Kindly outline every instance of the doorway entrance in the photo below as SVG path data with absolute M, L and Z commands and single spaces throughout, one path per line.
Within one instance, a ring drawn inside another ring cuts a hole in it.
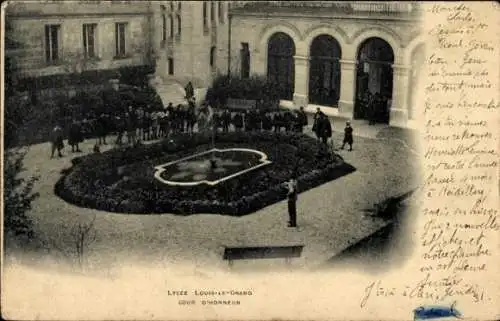
M 393 74 L 394 52 L 390 45 L 384 40 L 380 38 L 369 38 L 359 46 L 357 58 L 357 69 L 355 99 L 354 119 L 366 119 L 378 123 L 389 123 L 389 114 L 392 101 L 393 79 Z
M 283 32 L 277 32 L 270 37 L 268 44 L 268 55 L 267 63 L 268 61 L 267 75 L 268 79 L 277 86 L 280 99 L 285 100 L 293 100 L 295 70 L 294 65 L 295 45 L 292 38 Z
M 309 102 L 313 104 L 328 106 L 337 107 L 340 95 L 340 69 L 341 49 L 339 43 L 332 37 L 328 35 L 319 35 L 312 41 L 310 49 L 309 89 Z

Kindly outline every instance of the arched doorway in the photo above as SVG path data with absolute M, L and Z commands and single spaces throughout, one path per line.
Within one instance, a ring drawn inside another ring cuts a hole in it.
M 419 87 L 420 79 L 422 68 L 425 62 L 425 44 L 420 44 L 413 50 L 411 58 L 411 71 L 409 82 L 408 103 L 407 101 L 408 115 L 408 119 L 414 119 L 418 104 L 417 102 L 417 98 L 419 95 Z
M 276 85 L 279 91 L 279 98 L 285 100 L 292 100 L 294 91 L 294 65 L 295 45 L 291 37 L 284 33 L 279 32 L 272 35 L 268 41 L 267 74 L 268 79 Z
M 357 62 L 356 93 L 355 100 L 355 108 L 354 117 L 358 119 L 370 119 L 375 122 L 384 123 L 388 123 L 390 107 L 392 100 L 393 78 L 393 71 L 392 66 L 394 62 L 394 52 L 390 45 L 384 40 L 380 38 L 368 38 L 358 47 Z M 368 103 L 371 101 L 375 102 L 372 104 Z M 374 96 L 379 98 L 372 99 Z
M 328 106 L 337 106 L 340 95 L 340 67 L 341 49 L 339 43 L 332 37 L 328 35 L 319 35 L 312 41 L 310 49 L 309 89 L 309 103 Z

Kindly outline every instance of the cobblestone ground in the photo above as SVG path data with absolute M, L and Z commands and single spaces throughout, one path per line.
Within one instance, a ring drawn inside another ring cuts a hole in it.
M 263 246 L 304 245 L 302 257 L 292 260 L 291 268 L 307 269 L 321 265 L 336 254 L 388 224 L 383 220 L 367 216 L 364 210 L 370 208 L 377 202 L 413 189 L 418 161 L 410 147 L 397 137 L 386 134 L 381 138 L 376 138 L 382 127 L 358 128 L 365 137 L 355 136 L 355 143 L 353 152 L 339 151 L 346 161 L 357 168 L 355 172 L 300 194 L 298 201 L 298 229 L 287 228 L 287 204 L 284 200 L 242 218 L 201 214 L 184 217 L 167 214 L 163 215 L 129 215 L 104 212 L 72 206 L 54 195 L 54 185 L 61 175 L 61 170 L 70 166 L 70 160 L 74 154 L 66 150 L 64 158 L 49 159 L 50 149 L 48 143 L 30 146 L 25 159 L 26 174 L 38 174 L 40 179 L 35 187 L 40 196 L 33 205 L 30 215 L 34 218 L 36 230 L 45 244 L 45 250 L 27 253 L 20 250 L 9 251 L 8 260 L 23 261 L 29 260 L 37 265 L 53 264 L 74 253 L 75 249 L 71 228 L 80 222 L 89 222 L 95 216 L 95 241 L 90 244 L 85 255 L 85 261 L 88 267 L 97 271 L 108 270 L 129 264 L 156 266 L 187 264 L 195 269 L 206 267 L 228 269 L 227 263 L 221 259 L 225 246 Z M 273 260 L 237 261 L 232 268 L 240 271 L 285 267 L 283 260 Z M 88 140 L 82 146 L 83 153 L 89 153 L 95 140 Z M 341 132 L 334 132 L 333 140 L 338 147 L 342 139 Z M 107 145 L 104 150 L 112 147 Z

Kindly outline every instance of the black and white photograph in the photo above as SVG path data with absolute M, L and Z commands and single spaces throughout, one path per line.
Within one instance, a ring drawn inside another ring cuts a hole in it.
M 12 315 L 13 319 L 170 319 L 203 318 L 205 311 L 213 320 L 223 316 L 202 309 L 233 309 L 228 315 L 237 316 L 267 300 L 248 280 L 275 275 L 357 273 L 377 276 L 404 265 L 414 253 L 416 235 L 411 231 L 422 202 L 422 188 L 426 183 L 421 164 L 423 153 L 419 134 L 423 131 L 425 67 L 429 52 L 422 23 L 423 6 L 420 2 L 374 1 L 133 1 L 9 1 L 2 6 L 4 27 L 3 78 L 3 264 L 75 280 L 73 288 L 59 291 L 53 283 L 28 283 L 36 289 L 37 302 L 20 303 L 21 293 L 12 295 Z M 121 291 L 110 302 L 130 306 L 93 316 L 93 307 L 105 311 L 109 294 L 99 294 L 98 285 L 122 278 L 125 269 L 150 269 L 157 279 L 145 272 Z M 245 285 L 201 285 L 193 281 L 182 286 L 181 278 L 212 278 L 216 276 L 246 280 Z M 134 302 L 147 294 L 162 302 L 155 308 L 143 308 Z M 56 292 L 68 314 L 49 306 L 51 292 Z M 147 290 L 147 286 L 165 281 L 165 290 Z M 362 283 L 355 299 L 357 308 L 367 285 Z M 92 286 L 78 288 L 88 276 Z M 177 280 L 175 288 L 167 284 L 171 278 Z M 78 295 L 94 297 L 80 302 Z M 336 288 L 339 293 L 355 289 Z

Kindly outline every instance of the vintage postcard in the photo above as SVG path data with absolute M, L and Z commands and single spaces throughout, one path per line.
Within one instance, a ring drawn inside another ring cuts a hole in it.
M 499 133 L 500 7 L 497 2 L 303 1 L 12 1 L 2 3 L 2 257 L 1 314 L 7 320 L 500 320 L 499 231 Z

